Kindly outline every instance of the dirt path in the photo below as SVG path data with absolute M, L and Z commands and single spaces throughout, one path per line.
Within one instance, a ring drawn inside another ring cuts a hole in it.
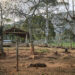
M 3 72 L 7 72 L 7 75 L 10 75 L 8 74 L 13 75 L 58 75 L 58 74 L 60 75 L 59 73 L 61 73 L 61 75 L 70 75 L 75 75 L 75 50 L 70 50 L 71 53 L 67 54 L 62 52 L 64 52 L 64 51 L 63 49 L 49 48 L 45 48 L 35 47 L 35 51 L 39 52 L 39 54 L 35 55 L 35 59 L 32 59 L 30 55 L 30 51 L 29 48 L 20 47 L 19 50 L 19 72 L 16 72 L 16 52 L 15 48 L 9 48 L 9 52 L 7 47 L 6 49 L 5 47 L 5 53 L 6 51 L 7 55 L 4 59 L 0 59 L 0 67 L 2 71 L 3 69 Z M 47 65 L 48 66 L 44 68 L 38 67 L 27 67 L 31 64 L 35 64 L 36 63 L 43 63 Z M 55 53 L 53 52 L 58 51 L 58 55 L 53 54 Z

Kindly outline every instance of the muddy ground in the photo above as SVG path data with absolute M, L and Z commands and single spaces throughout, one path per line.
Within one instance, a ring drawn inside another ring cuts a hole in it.
M 31 57 L 33 57 L 30 53 L 30 47 L 19 47 L 19 70 L 17 73 L 16 68 L 16 48 L 14 47 L 10 47 L 8 48 L 4 48 L 4 49 L 6 53 L 6 57 L 4 58 L 0 58 L 0 75 L 75 75 L 75 50 L 73 50 L 69 49 L 69 53 L 64 53 L 64 49 L 58 48 L 53 48 L 39 47 L 35 47 L 35 50 L 36 54 L 34 59 Z M 46 67 L 37 67 L 39 66 L 35 67 L 31 67 L 28 65 L 32 64 L 36 64 L 37 63 L 42 63 L 46 65 Z M 57 54 L 54 53 L 57 51 Z

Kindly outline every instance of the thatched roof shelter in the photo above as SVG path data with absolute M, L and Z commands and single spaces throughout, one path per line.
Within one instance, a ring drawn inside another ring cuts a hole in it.
M 14 35 L 25 38 L 27 34 L 28 39 L 29 37 L 29 32 L 24 31 L 18 28 L 12 27 L 12 28 L 4 31 L 4 34 L 10 34 Z

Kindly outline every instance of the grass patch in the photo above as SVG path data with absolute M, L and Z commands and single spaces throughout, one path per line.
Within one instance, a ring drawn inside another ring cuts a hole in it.
M 58 43 L 54 42 L 49 44 L 52 46 L 57 46 L 55 47 L 59 46 L 66 47 L 70 47 L 75 48 L 75 42 L 70 43 L 72 42 L 66 42 Z
M 39 49 L 41 50 L 36 50 L 36 52 L 43 53 L 48 53 L 50 51 L 47 49 Z

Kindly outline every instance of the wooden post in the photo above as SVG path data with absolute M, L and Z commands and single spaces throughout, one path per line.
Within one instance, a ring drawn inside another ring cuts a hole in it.
M 26 33 L 25 43 L 28 44 L 28 38 L 27 40 L 28 37 Z
M 16 66 L 16 71 L 20 70 L 19 69 L 18 67 L 19 63 L 18 52 L 18 37 L 16 40 L 16 63 L 17 61 Z
M 31 54 L 34 55 L 34 45 L 32 41 L 31 44 Z
M 25 41 L 26 47 L 29 47 L 28 40 L 28 35 L 26 33 Z

